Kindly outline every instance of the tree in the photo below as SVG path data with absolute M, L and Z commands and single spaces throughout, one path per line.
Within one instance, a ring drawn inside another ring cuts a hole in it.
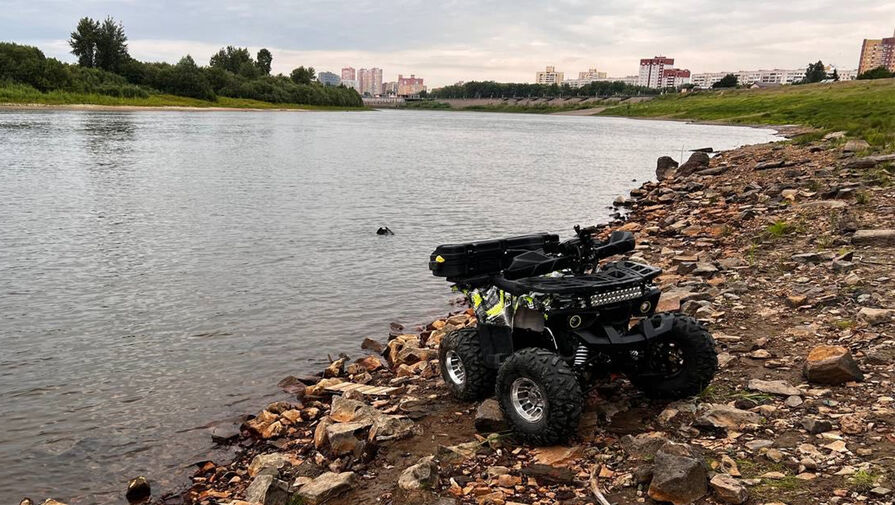
M 69 44 L 72 49 L 71 53 L 77 57 L 79 65 L 91 68 L 95 66 L 96 43 L 100 26 L 99 22 L 93 20 L 87 17 L 80 19 L 75 31 L 71 33 Z
M 864 80 L 877 79 L 890 78 L 895 77 L 895 73 L 891 72 L 885 66 L 880 66 L 873 69 L 867 71 L 859 75 L 856 79 Z
M 315 71 L 313 67 L 307 67 L 301 66 L 291 71 L 290 77 L 292 81 L 298 84 L 310 84 L 316 77 Z
M 78 57 L 79 65 L 90 68 L 98 68 L 116 73 L 129 58 L 127 47 L 127 38 L 121 23 L 116 23 L 112 17 L 107 17 L 102 23 L 86 17 L 80 20 L 75 31 L 71 33 L 69 44 L 72 48 L 72 54 Z
M 801 83 L 813 83 L 823 81 L 828 77 L 822 61 L 818 60 L 816 63 L 809 63 L 807 67 L 805 76 Z
M 255 65 L 247 48 L 239 48 L 232 46 L 228 46 L 220 50 L 214 55 L 210 59 L 209 65 L 214 68 L 220 68 L 231 72 L 235 74 L 239 74 L 245 63 Z
M 100 26 L 96 38 L 96 47 L 95 66 L 104 70 L 112 72 L 117 72 L 125 61 L 129 58 L 127 47 L 127 38 L 124 32 L 123 26 L 120 22 L 116 23 L 112 17 L 107 17 Z
M 831 76 L 831 77 L 833 80 L 838 82 L 840 79 L 837 68 L 836 70 L 835 68 Z
M 738 77 L 734 74 L 727 74 L 722 78 L 718 81 L 713 84 L 711 88 L 733 88 L 737 87 L 738 83 Z
M 263 75 L 268 75 L 270 74 L 272 62 L 273 58 L 271 53 L 267 48 L 263 48 L 258 51 L 256 58 L 256 65 Z

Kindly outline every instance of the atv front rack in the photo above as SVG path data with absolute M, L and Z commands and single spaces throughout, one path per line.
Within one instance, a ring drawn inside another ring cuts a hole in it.
M 604 268 L 592 274 L 556 277 L 529 277 L 513 280 L 500 276 L 494 277 L 494 284 L 504 291 L 514 295 L 521 295 L 529 293 L 538 293 L 589 298 L 601 305 L 600 300 L 605 297 L 607 301 L 619 301 L 636 298 L 642 294 L 641 288 L 662 273 L 660 268 L 629 261 L 619 261 L 606 264 Z

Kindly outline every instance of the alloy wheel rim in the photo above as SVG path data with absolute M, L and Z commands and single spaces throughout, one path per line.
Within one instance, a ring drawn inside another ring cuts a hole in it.
M 465 368 L 459 355 L 455 351 L 451 350 L 446 353 L 446 369 L 451 380 L 453 382 L 458 385 L 462 385 L 465 381 Z
M 521 417 L 528 422 L 533 423 L 539 422 L 544 416 L 546 408 L 546 398 L 538 384 L 526 377 L 520 377 L 513 382 L 511 388 L 511 399 L 514 410 Z

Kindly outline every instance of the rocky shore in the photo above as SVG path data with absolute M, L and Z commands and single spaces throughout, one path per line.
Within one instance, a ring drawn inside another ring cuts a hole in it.
M 564 446 L 536 448 L 516 444 L 506 429 L 494 399 L 470 405 L 452 400 L 438 372 L 437 347 L 447 332 L 476 323 L 471 311 L 463 310 L 411 331 L 395 325 L 388 336 L 364 340 L 360 357 L 341 356 L 316 377 L 288 377 L 279 384 L 290 399 L 270 404 L 231 427 L 216 427 L 210 434 L 216 443 L 232 447 L 233 461 L 204 461 L 194 466 L 190 488 L 147 498 L 161 504 L 476 504 L 514 504 L 743 503 L 800 505 L 891 504 L 895 498 L 895 227 L 895 155 L 871 155 L 865 142 L 833 134 L 812 143 L 780 143 L 749 146 L 715 155 L 696 153 L 682 166 L 661 157 L 657 170 L 658 182 L 647 182 L 616 203 L 628 209 L 625 217 L 604 227 L 634 231 L 639 243 L 629 258 L 663 267 L 661 310 L 686 312 L 703 321 L 716 337 L 721 367 L 713 383 L 698 397 L 669 404 L 646 399 L 621 377 L 598 385 L 589 395 L 577 437 Z M 135 480 L 130 490 L 135 501 L 146 499 L 150 483 Z

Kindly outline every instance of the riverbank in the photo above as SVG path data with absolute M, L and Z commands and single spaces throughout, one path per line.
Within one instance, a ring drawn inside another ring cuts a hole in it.
M 338 504 L 375 503 L 505 504 L 516 503 L 630 503 L 652 499 L 682 503 L 777 503 L 804 505 L 827 502 L 882 504 L 892 501 L 895 422 L 894 398 L 895 316 L 892 291 L 895 208 L 892 157 L 860 156 L 863 144 L 834 135 L 813 142 L 746 146 L 708 158 L 698 152 L 683 167 L 662 164 L 659 182 L 648 182 L 617 203 L 630 208 L 629 219 L 608 224 L 605 228 L 634 231 L 639 245 L 629 258 L 663 267 L 661 310 L 682 311 L 700 319 L 715 335 L 721 368 L 712 384 L 698 397 L 673 403 L 648 400 L 621 378 L 600 385 L 589 398 L 577 437 L 562 447 L 538 448 L 515 445 L 490 399 L 479 405 L 453 401 L 437 373 L 437 346 L 447 332 L 476 323 L 470 311 L 463 310 L 418 329 L 395 326 L 389 336 L 363 341 L 361 358 L 340 357 L 316 377 L 287 377 L 280 383 L 285 398 L 232 425 L 215 427 L 209 435 L 234 453 L 232 461 L 205 461 L 194 466 L 190 489 L 154 498 L 158 503 L 325 503 Z
M 19 86 L 0 86 L 0 110 L 6 109 L 23 110 L 31 109 L 46 110 L 101 110 L 105 111 L 124 110 L 165 110 L 210 111 L 235 110 L 250 111 L 328 111 L 371 110 L 365 107 L 352 107 L 272 103 L 249 99 L 239 99 L 220 96 L 215 102 L 173 95 L 156 94 L 145 97 L 116 97 L 91 93 L 75 93 L 60 91 L 53 91 L 45 93 Z

